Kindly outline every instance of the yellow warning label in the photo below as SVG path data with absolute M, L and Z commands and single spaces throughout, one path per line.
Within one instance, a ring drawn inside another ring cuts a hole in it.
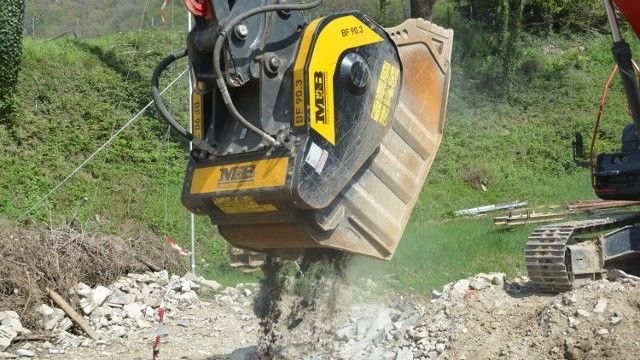
M 371 118 L 382 126 L 386 126 L 388 122 L 391 107 L 395 94 L 396 88 L 399 78 L 400 70 L 387 61 L 385 60 L 381 71 L 373 104 L 371 114 Z
M 259 204 L 252 196 L 240 196 L 238 197 L 222 197 L 214 200 L 214 204 L 222 211 L 226 214 L 257 213 L 270 212 L 279 211 L 273 204 Z
M 333 81 L 339 58 L 346 50 L 383 41 L 384 39 L 368 26 L 352 14 L 334 19 L 323 28 L 318 35 L 309 66 L 307 75 L 308 81 L 308 89 L 310 104 L 310 126 L 330 143 L 335 146 L 334 89 Z
M 202 106 L 202 95 L 196 91 L 192 96 L 192 116 L 193 120 L 192 127 L 192 133 L 194 137 L 202 139 L 204 135 L 203 123 Z
M 294 67 L 293 73 L 294 95 L 294 126 L 304 126 L 306 118 L 305 107 L 304 71 L 304 69 L 309 52 L 314 33 L 318 25 L 322 18 L 318 18 L 313 21 L 307 26 L 300 45 Z
M 285 185 L 287 176 L 289 158 L 287 157 L 269 159 L 201 168 L 194 169 L 190 192 L 192 194 L 199 194 L 226 191 L 243 190 L 272 187 L 280 187 Z

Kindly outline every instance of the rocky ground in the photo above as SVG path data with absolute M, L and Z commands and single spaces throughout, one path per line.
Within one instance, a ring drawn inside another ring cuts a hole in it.
M 615 280 L 600 280 L 561 295 L 544 294 L 524 279 L 506 282 L 503 274 L 480 274 L 448 285 L 428 298 L 394 293 L 366 279 L 350 285 L 318 284 L 322 290 L 316 300 L 301 307 L 300 298 L 285 294 L 281 304 L 282 316 L 274 330 L 277 340 L 273 347 L 276 359 L 387 359 L 391 360 L 422 359 L 637 359 L 640 352 L 640 282 L 632 277 L 620 276 Z M 30 357 L 54 359 L 151 359 L 155 333 L 163 334 L 160 350 L 161 359 L 255 359 L 261 331 L 253 306 L 258 288 L 257 284 L 242 284 L 234 288 L 221 289 L 215 282 L 187 277 L 170 276 L 165 272 L 128 275 L 110 286 L 93 288 L 79 283 L 72 291 L 79 300 L 81 311 L 101 337 L 96 342 L 84 336 L 60 310 L 48 304 L 40 307 L 42 332 L 24 329 L 16 313 L 0 311 L 0 358 Z M 166 325 L 159 328 L 157 311 L 164 293 L 167 312 Z M 20 341 L 40 334 L 51 336 L 37 341 Z M 4 350 L 10 337 L 12 344 Z

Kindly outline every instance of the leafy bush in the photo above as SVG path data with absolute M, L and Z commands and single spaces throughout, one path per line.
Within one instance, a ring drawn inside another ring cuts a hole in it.
M 22 24 L 24 12 L 24 2 L 21 0 L 6 0 L 0 8 L 0 120 L 7 119 L 15 110 L 15 99 L 14 94 L 17 81 L 21 54 Z
M 545 32 L 551 32 L 559 30 L 578 30 L 593 29 L 602 30 L 606 25 L 606 15 L 602 0 L 533 0 L 529 1 L 525 14 L 525 25 L 530 31 Z
M 530 32 L 553 32 L 559 30 L 603 29 L 606 24 L 606 15 L 601 0 L 528 0 L 525 5 L 523 26 Z M 502 9 L 507 3 L 514 2 L 509 0 L 451 0 L 463 15 L 468 19 L 486 24 L 495 31 L 500 30 Z

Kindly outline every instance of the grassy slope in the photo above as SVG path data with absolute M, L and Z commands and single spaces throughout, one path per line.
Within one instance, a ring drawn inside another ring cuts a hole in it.
M 112 133 L 134 115 L 150 100 L 148 79 L 159 58 L 178 49 L 183 41 L 183 35 L 169 36 L 161 32 L 145 33 L 139 35 L 131 34 L 118 37 L 108 37 L 78 42 L 66 39 L 48 42 L 42 40 L 26 39 L 19 91 L 24 112 L 16 124 L 0 124 L 0 145 L 4 150 L 0 155 L 0 214 L 19 221 L 27 209 L 108 139 Z M 149 111 L 120 136 L 107 150 L 103 152 L 33 213 L 35 220 L 51 223 L 77 218 L 84 230 L 112 233 L 134 238 L 141 233 L 154 232 L 160 239 L 167 234 L 186 244 L 188 237 L 188 214 L 180 204 L 180 192 L 186 157 L 186 148 L 174 139 L 166 140 L 167 128 Z M 205 219 L 198 219 L 198 250 L 202 252 L 201 269 L 211 273 L 225 284 L 248 279 L 232 271 L 226 266 L 226 246 Z M 185 96 L 187 80 L 183 78 L 164 98 L 185 119 Z M 181 69 L 167 75 L 167 79 L 175 77 Z
M 609 38 L 603 35 L 586 35 L 581 37 L 529 39 L 522 68 L 534 69 L 529 76 L 520 71 L 511 101 L 499 100 L 476 79 L 473 68 L 464 69 L 456 58 L 445 139 L 419 203 L 395 258 L 389 263 L 362 261 L 361 268 L 381 274 L 395 272 L 403 285 L 427 291 L 457 277 L 479 271 L 502 270 L 513 274 L 522 270 L 522 245 L 530 227 L 506 231 L 497 230 L 487 221 L 442 221 L 455 209 L 517 199 L 539 204 L 592 197 L 586 171 L 575 166 L 571 159 L 570 143 L 574 132 L 581 131 L 585 136 L 590 131 L 602 82 L 610 68 Z M 31 204 L 66 175 L 148 100 L 148 78 L 156 61 L 163 55 L 178 48 L 182 42 L 181 35 L 171 37 L 159 32 L 74 42 L 70 40 L 44 41 L 27 39 L 20 89 L 24 113 L 19 123 L 0 125 L 0 144 L 5 151 L 0 155 L 0 214 L 17 220 Z M 75 212 L 84 228 L 135 237 L 140 231 L 152 231 L 160 237 L 168 233 L 182 243 L 187 243 L 188 216 L 180 204 L 179 197 L 185 158 L 184 148 L 175 141 L 164 141 L 166 128 L 148 114 L 122 135 L 108 151 L 100 156 L 35 213 L 35 218 L 49 222 L 71 218 Z M 226 283 L 251 279 L 226 268 L 225 246 L 205 219 L 198 219 L 198 246 L 202 271 Z M 604 147 L 611 149 L 617 141 L 622 126 L 627 120 L 621 87 L 615 85 L 602 133 Z M 167 96 L 175 109 L 184 115 L 185 81 Z M 469 185 L 470 173 L 485 180 L 488 191 L 480 191 Z

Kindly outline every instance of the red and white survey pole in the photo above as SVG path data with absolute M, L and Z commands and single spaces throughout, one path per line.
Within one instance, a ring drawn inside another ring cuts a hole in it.
M 191 272 L 195 277 L 196 274 L 195 246 L 195 215 L 190 211 L 190 236 L 191 254 L 190 258 Z M 193 129 L 193 100 L 193 85 L 192 72 L 189 68 L 189 75 L 188 79 L 189 83 L 188 89 L 189 100 L 188 98 L 189 106 L 189 132 L 192 133 Z M 191 32 L 192 26 L 192 17 L 191 13 L 187 11 L 188 22 L 188 26 L 187 33 Z M 193 145 L 191 142 L 189 148 L 191 152 Z M 188 66 L 190 67 L 190 62 Z

